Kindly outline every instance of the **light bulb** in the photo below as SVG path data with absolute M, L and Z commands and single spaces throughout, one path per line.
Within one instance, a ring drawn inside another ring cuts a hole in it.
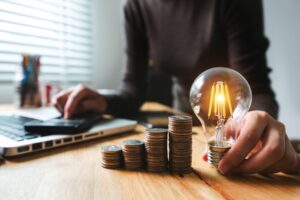
M 205 71 L 198 76 L 193 83 L 190 90 L 190 104 L 195 114 L 200 121 L 208 146 L 208 162 L 212 165 L 217 167 L 219 162 L 227 151 L 231 148 L 239 134 L 238 130 L 242 122 L 244 116 L 248 111 L 251 105 L 252 99 L 252 94 L 251 89 L 246 79 L 239 73 L 231 69 L 222 67 L 215 67 Z

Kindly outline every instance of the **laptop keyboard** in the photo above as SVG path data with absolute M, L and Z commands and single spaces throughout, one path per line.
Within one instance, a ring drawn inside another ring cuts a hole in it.
M 24 128 L 24 124 L 27 122 L 32 121 L 32 119 L 24 117 L 16 116 L 0 116 L 0 134 L 16 141 L 21 141 L 31 139 L 38 137 L 39 137 L 39 135 L 30 133 L 25 131 Z

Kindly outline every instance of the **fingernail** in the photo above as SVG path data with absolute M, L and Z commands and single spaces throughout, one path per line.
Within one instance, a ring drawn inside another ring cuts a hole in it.
M 225 165 L 225 166 L 221 164 L 220 164 L 218 168 L 218 170 L 219 170 L 221 174 L 225 174 L 229 171 L 229 167 Z

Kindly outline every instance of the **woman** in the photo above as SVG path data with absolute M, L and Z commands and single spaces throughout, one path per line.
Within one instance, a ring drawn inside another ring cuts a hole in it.
M 245 160 L 246 154 L 256 142 L 263 140 L 264 136 L 271 134 L 266 127 L 270 125 L 277 127 L 278 123 L 270 116 L 277 117 L 278 107 L 271 87 L 268 75 L 270 71 L 266 64 L 265 52 L 268 46 L 268 41 L 263 34 L 262 11 L 261 0 L 248 0 L 244 1 L 232 0 L 126 0 L 124 6 L 124 21 L 126 45 L 126 66 L 121 89 L 114 94 L 106 95 L 100 94 L 93 90 L 80 85 L 65 92 L 60 93 L 56 98 L 55 105 L 67 118 L 71 118 L 74 114 L 90 110 L 117 115 L 129 115 L 138 112 L 139 108 L 144 101 L 147 87 L 147 74 L 149 62 L 155 69 L 173 75 L 173 95 L 175 108 L 187 112 L 191 111 L 188 101 L 188 91 L 193 81 L 200 73 L 209 68 L 218 66 L 229 67 L 238 71 L 247 79 L 251 86 L 253 94 L 253 103 L 250 110 L 261 110 L 250 112 L 247 116 L 246 122 L 241 132 L 245 132 L 244 140 L 256 136 L 249 145 L 240 155 L 239 145 L 231 150 L 220 165 L 220 171 L 226 173 L 245 163 L 253 163 Z M 283 130 L 278 129 L 277 143 L 264 147 L 274 149 L 274 145 L 290 155 L 295 153 L 290 149 L 286 150 L 290 145 Z M 255 162 L 254 167 L 249 164 L 243 172 L 260 172 L 271 167 L 274 163 L 270 161 L 265 164 Z M 264 124 L 253 123 L 263 115 Z M 286 141 L 289 145 L 282 147 L 282 140 Z M 243 145 L 243 138 L 238 143 Z M 277 171 L 284 171 L 279 166 Z M 298 163 L 295 159 L 289 161 Z M 267 155 L 272 153 L 266 150 Z M 276 171 L 271 168 L 271 172 Z

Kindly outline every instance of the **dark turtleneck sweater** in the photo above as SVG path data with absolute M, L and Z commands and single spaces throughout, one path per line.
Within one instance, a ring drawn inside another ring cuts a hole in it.
M 124 20 L 124 27 L 126 44 L 125 49 L 126 57 L 125 70 L 121 89 L 115 94 L 106 96 L 108 103 L 107 113 L 115 115 L 129 115 L 137 112 L 145 99 L 147 87 L 147 75 L 150 59 L 154 68 L 175 77 L 177 86 L 181 87 L 181 90 L 175 91 L 174 98 L 180 102 L 178 108 L 184 111 L 189 111 L 188 95 L 191 84 L 200 73 L 209 68 L 218 66 L 229 67 L 241 73 L 249 82 L 253 93 L 252 110 L 261 110 L 266 111 L 277 118 L 278 106 L 271 88 L 269 76 L 270 70 L 267 66 L 266 59 L 266 52 L 269 43 L 264 35 L 263 30 L 262 1 L 258 0 L 145 0 L 126 0 L 123 8 Z

